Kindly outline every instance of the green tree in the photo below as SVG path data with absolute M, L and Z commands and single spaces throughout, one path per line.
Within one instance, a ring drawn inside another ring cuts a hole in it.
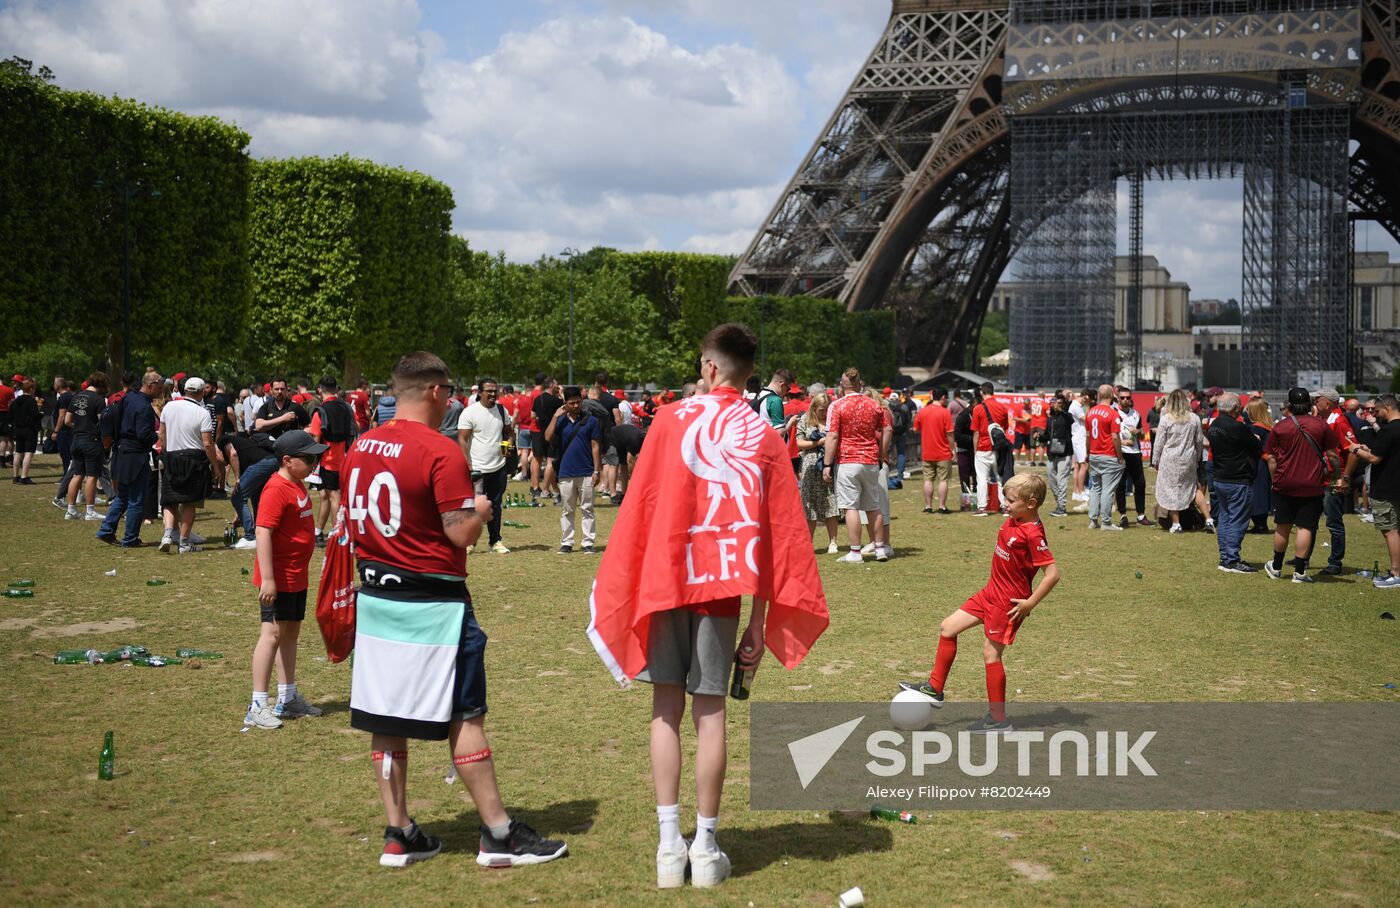
M 978 359 L 989 357 L 1009 348 L 1009 318 L 1007 312 L 993 311 L 988 311 L 984 318 L 979 339 L 978 350 Z

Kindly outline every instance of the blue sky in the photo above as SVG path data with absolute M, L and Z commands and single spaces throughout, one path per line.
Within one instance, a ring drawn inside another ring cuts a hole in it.
M 740 253 L 752 237 L 885 26 L 890 7 L 882 0 L 467 0 L 3 0 L 0 4 L 0 56 L 20 55 L 53 68 L 60 86 L 126 96 L 192 113 L 211 114 L 236 122 L 252 134 L 252 154 L 277 157 L 347 153 L 424 171 L 451 185 L 457 205 L 454 226 L 473 246 L 524 261 L 571 246 Z M 1148 186 L 1145 248 L 1201 296 L 1239 296 L 1239 208 L 1238 185 L 1174 183 Z

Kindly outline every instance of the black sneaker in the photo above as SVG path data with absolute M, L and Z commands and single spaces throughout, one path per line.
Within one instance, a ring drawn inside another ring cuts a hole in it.
M 1218 568 L 1223 572 L 1242 574 L 1247 574 L 1256 573 L 1258 569 L 1241 560 L 1230 564 L 1221 563 Z
M 927 680 L 919 684 L 915 684 L 911 682 L 899 682 L 899 686 L 902 691 L 913 691 L 922 695 L 928 699 L 933 707 L 939 708 L 943 705 L 944 699 L 944 694 L 933 689 Z
M 1343 572 L 1343 567 L 1340 565 L 1329 564 L 1321 569 L 1320 573 L 1325 575 L 1334 576 L 1340 576 Z
M 590 545 L 584 545 L 582 548 L 582 553 L 586 555 L 592 555 L 596 553 L 594 547 Z
M 1129 520 L 1126 514 L 1120 516 L 1119 526 L 1125 529 L 1130 526 Z
M 483 867 L 500 868 L 543 863 L 562 857 L 567 853 L 567 844 L 562 841 L 543 838 L 528 825 L 512 818 L 508 835 L 500 840 L 492 835 L 488 827 L 482 825 L 477 863 Z
M 998 721 L 989 712 L 986 716 L 968 726 L 966 731 L 978 733 L 1008 732 L 1014 730 L 1009 718 Z
M 567 555 L 572 554 L 572 547 L 568 546 L 561 546 L 556 554 Z
M 934 514 L 934 509 L 930 507 L 923 508 L 923 513 L 928 514 Z
M 936 513 L 940 515 L 949 515 L 953 512 L 946 508 L 939 508 Z
M 384 848 L 380 858 L 380 865 L 388 867 L 404 867 L 417 862 L 428 860 L 440 853 L 442 846 L 440 840 L 424 833 L 415 821 L 410 820 L 410 825 L 402 829 L 394 827 L 386 827 L 384 835 Z

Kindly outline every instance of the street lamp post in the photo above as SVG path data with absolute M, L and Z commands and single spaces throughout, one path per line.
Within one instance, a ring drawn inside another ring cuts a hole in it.
M 574 258 L 580 254 L 578 250 L 567 246 L 560 255 L 568 259 L 569 281 L 569 319 L 567 383 L 571 386 L 574 382 L 574 359 L 575 315 Z

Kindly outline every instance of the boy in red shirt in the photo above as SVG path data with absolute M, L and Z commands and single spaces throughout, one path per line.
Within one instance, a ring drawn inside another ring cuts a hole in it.
M 982 623 L 985 636 L 983 651 L 990 713 L 968 728 L 974 732 L 1011 731 L 1012 725 L 1005 713 L 1006 676 L 1002 660 L 1003 649 L 1013 642 L 1019 625 L 1058 583 L 1059 573 L 1037 512 L 1048 492 L 1043 476 L 1021 472 L 1005 485 L 1006 502 L 1011 513 L 998 532 L 988 584 L 941 622 L 937 654 L 929 680 L 918 685 L 900 681 L 901 689 L 917 691 L 927 697 L 934 707 L 941 707 L 944 700 L 944 685 L 957 651 L 957 638 L 962 632 Z M 1036 572 L 1044 569 L 1043 580 L 1032 591 L 1031 582 Z
M 305 613 L 309 582 L 308 565 L 314 546 L 314 519 L 310 495 L 303 484 L 327 448 L 303 430 L 291 430 L 278 437 L 273 449 L 280 469 L 269 478 L 260 498 L 256 520 L 256 554 L 252 582 L 257 589 L 261 612 L 261 630 L 252 657 L 253 697 L 243 723 L 245 727 L 281 728 L 282 720 L 321 715 L 322 710 L 309 704 L 296 690 L 295 669 L 298 636 Z M 278 677 L 278 698 L 274 707 L 268 704 L 268 681 L 275 660 Z

